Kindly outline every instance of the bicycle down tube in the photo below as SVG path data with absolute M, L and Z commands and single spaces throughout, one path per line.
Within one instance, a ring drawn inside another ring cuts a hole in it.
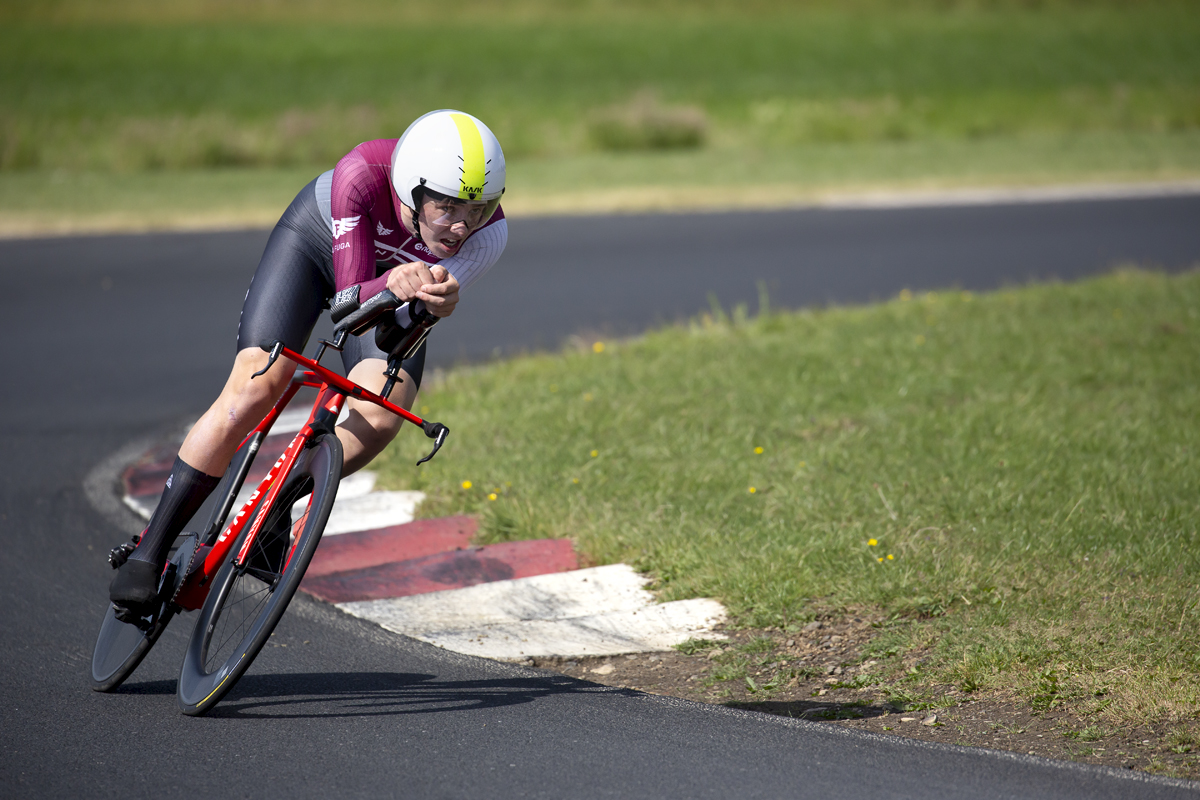
M 335 421 L 345 395 L 326 390 L 333 398 L 316 403 L 304 427 L 299 431 L 256 488 L 218 537 L 205 557 L 202 566 L 187 578 L 175 601 L 179 606 L 193 611 L 202 605 L 208 592 L 207 585 L 219 570 L 226 559 L 230 548 L 237 540 L 246 524 L 253 518 L 254 523 L 237 555 L 237 564 L 242 565 L 284 481 L 276 480 L 280 475 L 289 473 L 293 463 L 305 444 L 315 433 L 313 425 L 321 411 L 333 414 Z M 324 385 L 308 379 L 311 373 L 305 373 L 302 380 L 296 380 L 259 426 L 245 440 L 253 447 L 255 437 L 261 442 L 283 409 L 299 389 L 304 386 L 320 388 Z M 234 496 L 240 487 L 240 481 L 230 488 L 230 497 Z M 251 517 L 249 512 L 258 504 L 259 511 Z M 244 468 L 248 472 L 248 462 Z

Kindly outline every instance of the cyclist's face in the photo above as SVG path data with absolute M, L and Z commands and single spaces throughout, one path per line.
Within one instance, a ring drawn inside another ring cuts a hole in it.
M 422 204 L 421 223 L 428 231 L 423 237 L 430 250 L 439 258 L 446 258 L 456 253 L 465 237 L 485 222 L 486 202 L 469 202 L 452 199 L 440 199 L 426 198 Z

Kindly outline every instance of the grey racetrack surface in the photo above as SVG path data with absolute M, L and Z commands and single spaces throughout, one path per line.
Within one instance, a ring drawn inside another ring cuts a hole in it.
M 1196 796 L 1197 786 L 981 750 L 933 746 L 642 695 L 451 654 L 385 632 L 306 598 L 295 601 L 270 646 L 214 714 L 198 720 L 177 714 L 173 687 L 190 619 L 177 620 L 122 692 L 99 696 L 88 689 L 87 668 L 110 573 L 102 556 L 134 523 L 111 501 L 115 468 L 141 441 L 175 428 L 215 396 L 231 358 L 239 306 L 266 232 L 0 241 L 0 274 L 5 376 L 0 385 L 0 425 L 7 448 L 0 487 L 3 665 L 0 676 L 0 796 L 399 797 L 534 797 L 1103 798 Z M 834 211 L 513 221 L 510 251 L 433 336 L 434 364 L 558 344 L 566 335 L 626 334 L 703 311 L 712 291 L 726 308 L 741 301 L 755 308 L 760 279 L 778 306 L 860 302 L 910 289 L 956 286 L 981 289 L 1035 279 L 1072 279 L 1131 259 L 1177 271 L 1200 261 L 1200 197 L 1154 200 L 875 211 Z

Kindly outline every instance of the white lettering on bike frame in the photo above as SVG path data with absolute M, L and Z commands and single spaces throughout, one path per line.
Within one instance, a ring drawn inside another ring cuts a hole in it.
M 299 451 L 300 445 L 306 437 L 306 433 L 311 433 L 311 429 L 307 424 L 304 429 L 297 435 L 272 468 L 264 480 L 256 490 L 255 495 L 259 494 L 269 481 L 273 482 L 279 471 L 281 466 L 286 462 L 289 468 Z M 265 521 L 266 516 L 271 504 L 266 502 L 256 516 L 249 533 L 246 537 L 236 559 L 237 563 L 243 563 L 251 545 Z M 271 485 L 271 490 L 273 494 L 277 492 L 278 486 Z M 253 496 L 243 508 L 244 510 L 253 500 Z
M 224 560 L 224 554 L 218 545 L 232 537 L 236 538 L 247 520 L 246 516 L 264 490 L 272 484 L 281 466 L 288 460 L 294 460 L 300 446 L 313 432 L 310 426 L 313 420 L 311 415 L 309 421 L 291 442 L 253 493 L 238 511 L 233 520 L 220 535 L 204 563 L 204 573 L 208 576 L 214 574 L 219 564 L 214 561 L 215 557 Z M 341 411 L 345 397 L 337 394 L 333 399 L 326 403 L 325 408 L 336 417 Z M 254 537 L 250 535 L 238 555 L 238 562 L 242 561 L 250 543 Z M 256 525 L 261 526 L 266 511 L 265 507 L 256 517 Z
M 234 518 L 217 539 L 217 546 L 231 537 L 236 538 L 247 520 L 248 510 L 253 507 L 264 491 L 271 485 L 289 454 L 296 450 L 303 437 L 302 430 L 292 441 L 245 503 L 237 512 Z M 213 547 L 213 555 L 219 548 Z

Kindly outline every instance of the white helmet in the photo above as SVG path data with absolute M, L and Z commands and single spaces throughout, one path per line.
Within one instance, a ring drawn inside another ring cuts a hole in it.
M 504 156 L 497 138 L 485 124 L 469 114 L 452 110 L 437 110 L 421 116 L 410 125 L 399 140 L 392 154 L 392 181 L 398 198 L 415 211 L 419 208 L 421 189 L 431 189 L 445 196 L 471 202 L 485 201 L 489 204 L 484 219 L 490 218 L 504 191 L 506 174 Z

